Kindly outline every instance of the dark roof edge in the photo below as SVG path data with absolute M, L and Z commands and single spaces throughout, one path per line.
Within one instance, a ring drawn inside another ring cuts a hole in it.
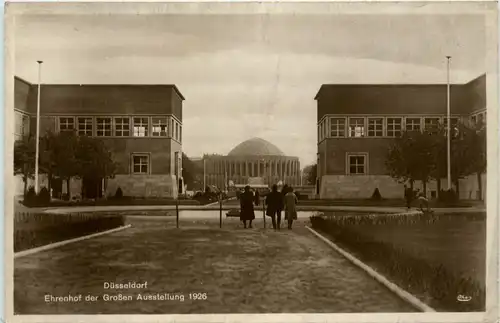
M 33 84 L 22 78 L 17 76 L 14 76 L 14 79 L 16 79 L 28 85 L 28 86 L 32 86 Z
M 316 101 L 318 97 L 323 88 L 327 86 L 355 86 L 364 87 L 371 86 L 369 87 L 380 86 L 446 86 L 446 83 L 437 83 L 432 84 L 418 83 L 399 83 L 401 84 L 396 83 L 392 83 L 366 84 L 345 84 L 342 83 L 338 84 L 322 84 L 320 88 L 314 98 Z M 452 83 L 451 86 L 464 86 L 469 84 L 481 78 L 486 76 L 486 72 L 482 74 L 465 83 Z
M 173 88 L 182 100 L 185 100 L 185 98 L 175 84 L 48 84 L 42 83 L 43 85 L 48 86 L 102 86 L 164 86 Z M 25 83 L 30 86 L 36 85 L 32 83 L 31 83 L 20 77 L 16 76 L 13 77 L 24 83 Z

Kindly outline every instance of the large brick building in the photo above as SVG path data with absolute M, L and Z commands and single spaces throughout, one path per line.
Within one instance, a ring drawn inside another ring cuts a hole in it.
M 252 182 L 268 185 L 276 184 L 280 182 L 294 186 L 300 184 L 300 163 L 298 157 L 287 156 L 277 147 L 271 143 L 261 138 L 252 138 L 241 143 L 235 147 L 226 155 L 207 155 L 203 156 L 202 163 L 204 163 L 206 178 L 206 184 L 215 186 L 221 188 L 225 188 L 230 181 L 237 185 L 244 185 Z
M 100 190 L 90 197 L 94 197 L 114 195 L 119 186 L 125 196 L 136 196 L 175 197 L 182 186 L 182 107 L 184 98 L 175 85 L 63 85 L 41 84 L 41 107 L 40 130 L 41 135 L 47 131 L 59 132 L 75 130 L 78 134 L 101 138 L 112 152 L 114 160 L 118 165 L 117 175 L 112 179 L 102 181 Z M 36 134 L 37 85 L 15 77 L 15 138 L 19 140 L 23 135 Z M 70 186 L 72 196 L 81 194 L 85 181 L 75 179 Z M 47 185 L 46 180 L 42 177 L 41 187 Z M 52 186 L 56 191 L 59 185 L 56 181 Z M 17 193 L 22 192 L 22 185 L 18 186 Z M 65 184 L 59 188 L 65 193 Z
M 321 198 L 369 198 L 377 187 L 383 198 L 403 198 L 403 184 L 398 183 L 389 176 L 385 164 L 386 153 L 391 141 L 405 130 L 417 130 L 436 126 L 440 122 L 446 123 L 447 97 L 447 85 L 359 85 L 325 84 L 320 89 L 315 98 L 317 105 L 318 150 L 317 159 L 318 169 L 317 192 Z M 464 84 L 454 84 L 450 86 L 451 121 L 452 125 L 459 120 L 476 123 L 486 119 L 486 74 Z M 460 198 L 476 198 L 478 191 L 476 175 L 460 181 Z M 428 184 L 428 196 L 435 196 L 437 187 L 435 181 Z M 487 181 L 483 178 L 483 193 Z M 443 187 L 446 188 L 446 180 L 442 179 Z

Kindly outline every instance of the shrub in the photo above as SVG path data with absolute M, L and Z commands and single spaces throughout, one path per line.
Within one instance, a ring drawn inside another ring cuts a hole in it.
M 36 194 L 35 190 L 33 186 L 30 186 L 28 190 L 25 197 L 24 198 L 24 204 L 28 206 L 31 206 L 36 204 L 37 197 Z
M 373 193 L 371 197 L 372 200 L 381 200 L 382 198 L 378 188 L 376 188 Z
M 46 187 L 43 187 L 38 194 L 37 199 L 37 203 L 41 205 L 46 205 L 50 203 L 51 199 L 50 193 Z
M 458 196 L 454 190 L 453 189 L 451 190 L 441 190 L 440 194 L 439 195 L 439 200 L 440 202 L 449 203 L 453 203 L 458 201 Z
M 121 188 L 122 187 L 118 187 L 117 189 L 114 197 L 117 199 L 119 199 L 123 198 L 123 192 Z

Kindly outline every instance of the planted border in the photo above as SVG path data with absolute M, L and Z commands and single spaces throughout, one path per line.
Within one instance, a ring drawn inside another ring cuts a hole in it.
M 404 248 L 389 242 L 376 240 L 355 230 L 356 224 L 362 224 L 383 225 L 387 223 L 405 225 L 410 225 L 420 222 L 424 222 L 430 225 L 435 222 L 440 220 L 439 216 L 417 214 L 413 215 L 383 215 L 326 217 L 322 215 L 315 215 L 310 218 L 312 227 L 317 230 L 324 233 L 341 246 L 351 252 L 362 261 L 372 266 L 393 281 L 397 285 L 413 294 L 432 307 L 440 311 L 468 312 L 485 310 L 485 288 L 471 278 L 459 277 L 449 271 L 442 265 L 434 265 L 410 255 Z M 456 298 L 460 295 L 471 297 L 469 302 L 459 302 Z M 467 217 L 475 219 L 482 216 L 471 214 Z
M 14 224 L 14 252 L 22 251 L 70 239 L 105 231 L 123 226 L 125 222 L 125 218 L 121 215 L 100 215 L 88 213 L 79 213 L 63 215 L 58 214 L 36 213 L 16 213 Z

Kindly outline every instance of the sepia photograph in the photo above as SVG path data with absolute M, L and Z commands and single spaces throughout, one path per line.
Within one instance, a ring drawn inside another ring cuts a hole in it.
M 498 234 L 497 201 L 498 20 L 496 2 L 332 3 L 223 3 L 6 3 L 6 70 L 5 74 L 7 159 L 6 181 L 6 296 L 11 322 L 69 322 L 73 315 L 91 323 L 115 314 L 141 323 L 154 316 L 167 322 L 172 315 L 189 314 L 200 322 L 240 313 L 239 322 L 264 322 L 264 314 L 277 315 L 274 322 L 306 322 L 309 314 L 321 323 L 342 314 L 364 314 L 364 323 L 380 314 L 392 314 L 384 322 L 404 322 L 404 313 L 421 322 L 440 313 L 455 313 L 465 322 L 494 322 L 497 317 Z

